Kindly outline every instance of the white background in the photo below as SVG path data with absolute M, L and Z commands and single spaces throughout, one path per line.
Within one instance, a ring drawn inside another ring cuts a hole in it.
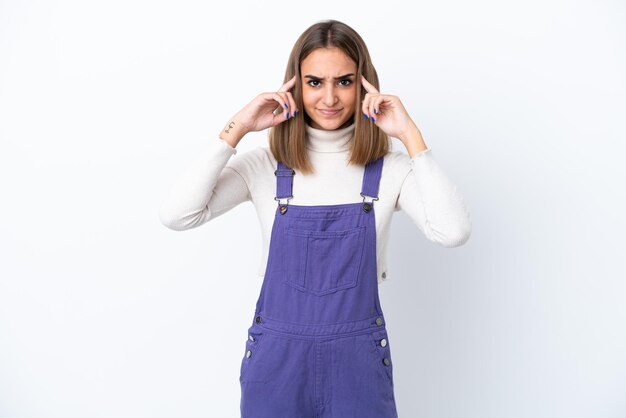
M 472 215 L 472 236 L 464 246 L 450 249 L 429 242 L 402 211 L 394 217 L 390 240 L 389 281 L 379 287 L 392 349 L 397 404 L 400 417 L 457 418 L 614 418 L 626 416 L 625 200 L 626 6 L 622 1 L 539 1 L 317 2 L 68 1 L 0 0 L 0 418 L 239 417 L 239 367 L 262 279 L 255 274 L 262 243 L 254 207 L 248 202 L 195 230 L 175 232 L 159 224 L 158 207 L 167 189 L 209 141 L 214 141 L 229 117 L 259 93 L 280 87 L 291 46 L 303 30 L 320 19 L 335 18 L 349 24 L 364 37 L 379 73 L 382 92 L 400 96 L 438 162 L 463 193 Z M 238 145 L 242 152 L 267 143 L 266 131 L 249 135 Z

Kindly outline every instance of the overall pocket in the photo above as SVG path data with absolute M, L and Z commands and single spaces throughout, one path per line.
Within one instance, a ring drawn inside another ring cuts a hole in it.
M 385 375 L 392 387 L 393 387 L 393 364 L 391 360 L 391 355 L 388 337 L 386 329 L 382 329 L 369 334 L 369 338 L 373 347 L 372 351 L 375 364 L 378 370 L 379 370 Z
M 301 291 L 319 296 L 356 286 L 361 264 L 365 240 L 365 226 L 359 226 L 351 229 L 338 231 L 322 231 L 306 230 L 290 227 L 285 228 L 285 265 L 283 281 Z
M 254 373 L 251 373 L 249 369 L 258 361 L 258 356 L 263 346 L 262 342 L 263 342 L 265 336 L 260 328 L 254 325 L 248 329 L 248 337 L 245 344 L 245 350 L 244 355 L 241 361 L 240 372 L 240 376 L 239 378 L 240 382 L 245 381 L 256 380 L 260 378 L 255 378 Z

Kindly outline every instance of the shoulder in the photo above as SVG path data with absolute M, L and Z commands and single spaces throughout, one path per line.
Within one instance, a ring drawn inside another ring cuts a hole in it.
M 408 155 L 404 152 L 400 151 L 390 151 L 384 156 L 383 169 L 382 176 L 388 178 L 404 179 L 411 169 L 411 160 Z
M 392 151 L 385 155 L 384 165 L 387 165 L 388 171 L 395 173 L 397 175 L 402 174 L 404 178 L 408 173 L 416 168 L 426 166 L 427 168 L 433 160 L 432 152 L 430 148 L 424 150 L 419 152 L 410 158 L 408 154 L 401 151 Z
M 384 157 L 384 164 L 393 165 L 404 164 L 408 164 L 410 158 L 405 152 L 401 151 L 389 151 Z

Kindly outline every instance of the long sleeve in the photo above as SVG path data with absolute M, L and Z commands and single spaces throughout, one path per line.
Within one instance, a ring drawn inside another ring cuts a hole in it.
M 445 247 L 455 247 L 464 244 L 469 238 L 471 234 L 471 215 L 465 204 L 463 195 L 447 176 L 434 158 L 429 148 L 413 156 L 409 163 L 410 170 L 403 182 L 395 210 L 404 210 L 428 239 Z
M 220 137 L 211 141 L 207 147 L 193 163 L 178 177 L 173 186 L 166 195 L 160 206 L 159 217 L 162 224 L 171 229 L 181 231 L 197 227 L 226 212 L 241 203 L 250 200 L 250 190 L 242 177 L 234 168 L 227 165 L 231 156 L 238 151 Z

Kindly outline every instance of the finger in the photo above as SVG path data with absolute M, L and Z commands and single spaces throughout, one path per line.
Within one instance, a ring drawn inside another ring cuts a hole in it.
M 283 106 L 279 106 L 272 112 L 274 116 L 283 114 L 284 108 Z
M 376 97 L 371 94 L 366 94 L 362 104 L 362 111 L 365 117 L 368 119 L 373 115 L 370 110 L 370 104 L 374 97 Z
M 289 117 L 295 117 L 298 109 L 297 109 L 295 100 L 291 92 L 286 92 L 287 97 L 289 101 L 289 109 L 291 112 L 291 116 Z
M 287 106 L 284 108 L 285 112 L 285 118 L 288 119 L 292 117 L 293 117 L 293 111 L 295 107 L 294 101 L 292 96 L 290 92 L 280 92 L 276 93 L 278 94 L 282 97 L 285 102 Z
M 374 106 L 376 102 L 380 97 L 381 96 L 374 96 L 369 102 L 368 107 L 368 111 L 370 116 L 370 120 L 373 122 L 375 121 L 376 115 L 374 111 L 375 107 L 376 106 Z
M 266 106 L 269 105 L 266 103 L 273 101 L 277 102 L 279 106 L 278 108 L 283 110 L 287 109 L 289 104 L 285 95 L 285 93 L 277 92 L 268 92 L 262 94 L 262 96 Z
M 294 75 L 291 79 L 282 85 L 278 90 L 278 92 L 285 92 L 292 88 L 295 84 L 296 80 L 296 76 Z
M 379 116 L 381 107 L 383 104 L 387 99 L 385 95 L 379 95 L 375 97 L 370 101 L 370 111 L 373 118 L 378 118 Z
M 283 106 L 282 107 L 278 107 L 274 113 L 273 112 L 272 126 L 276 126 L 290 119 L 289 111 L 285 109 L 283 104 Z
M 369 93 L 379 93 L 379 92 L 372 84 L 367 81 L 363 75 L 361 75 L 361 80 L 362 84 L 365 88 L 365 90 Z
M 282 92 L 277 92 L 272 94 L 272 96 L 282 107 L 282 114 L 284 119 L 288 119 L 290 115 L 289 101 L 288 100 L 286 93 Z
M 292 95 L 292 93 L 288 91 L 294 87 L 296 83 L 296 77 L 295 75 L 279 89 L 279 92 L 285 91 L 289 102 L 289 107 L 288 111 L 291 111 L 290 117 L 295 117 L 297 110 L 295 100 Z

